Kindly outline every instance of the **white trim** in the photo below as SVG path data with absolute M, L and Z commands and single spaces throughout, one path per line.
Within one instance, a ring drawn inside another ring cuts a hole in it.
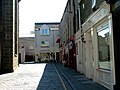
M 97 23 L 109 14 L 110 10 L 110 8 L 109 4 L 103 3 L 103 5 L 99 8 L 101 9 L 99 9 L 93 14 L 88 18 L 86 22 L 82 24 L 83 32 L 85 32 L 91 28 L 89 27 L 91 27 Z
M 113 90 L 113 86 L 115 83 L 115 68 L 114 55 L 114 47 L 113 34 L 113 26 L 112 21 L 113 23 L 112 18 L 112 14 L 110 14 L 108 18 L 109 22 L 109 27 L 110 25 L 109 29 L 110 27 L 110 41 L 111 39 L 110 43 L 111 41 L 110 52 L 111 52 L 110 54 L 111 58 L 110 56 L 111 60 L 111 85 L 110 89 Z
M 96 5 L 96 0 L 92 0 L 92 10 Z

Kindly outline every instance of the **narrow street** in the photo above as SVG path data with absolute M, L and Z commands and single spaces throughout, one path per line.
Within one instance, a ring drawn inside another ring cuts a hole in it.
M 19 68 L 16 69 L 14 73 L 12 73 L 4 74 L 0 75 L 0 90 L 107 90 L 107 89 L 100 85 L 95 83 L 92 81 L 84 77 L 85 76 L 81 74 L 70 68 L 66 67 L 59 63 L 42 63 L 38 64 L 31 63 L 27 64 L 20 64 Z

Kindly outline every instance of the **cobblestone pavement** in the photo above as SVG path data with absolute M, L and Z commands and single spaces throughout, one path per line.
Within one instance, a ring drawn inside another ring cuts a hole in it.
M 16 72 L 5 74 L 0 75 L 0 90 L 36 90 L 38 86 L 40 80 L 42 76 L 44 69 L 46 65 L 47 64 L 20 64 L 20 68 L 19 66 L 15 71 Z

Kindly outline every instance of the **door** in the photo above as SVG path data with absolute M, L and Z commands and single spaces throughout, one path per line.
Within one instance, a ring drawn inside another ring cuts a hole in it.
M 120 85 L 120 68 L 119 70 L 120 62 L 120 39 L 119 41 L 120 37 L 120 13 L 118 14 L 113 15 L 113 27 L 114 31 L 113 29 L 114 44 L 114 50 L 115 64 L 115 73 L 116 85 L 114 87 L 115 90 L 118 90 L 118 88 Z M 119 13 L 120 11 L 120 10 L 118 11 Z
M 19 65 L 21 62 L 21 53 L 19 53 Z
M 59 52 L 56 52 L 56 60 L 58 63 L 59 59 L 60 61 Z

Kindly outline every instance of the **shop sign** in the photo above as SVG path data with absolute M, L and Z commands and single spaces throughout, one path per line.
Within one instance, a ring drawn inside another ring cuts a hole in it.
M 87 20 L 85 24 L 83 24 L 83 32 L 85 32 L 96 23 L 109 14 L 110 10 L 110 7 L 107 3 L 103 8 L 98 11 L 95 12 L 93 16 L 89 19 Z

